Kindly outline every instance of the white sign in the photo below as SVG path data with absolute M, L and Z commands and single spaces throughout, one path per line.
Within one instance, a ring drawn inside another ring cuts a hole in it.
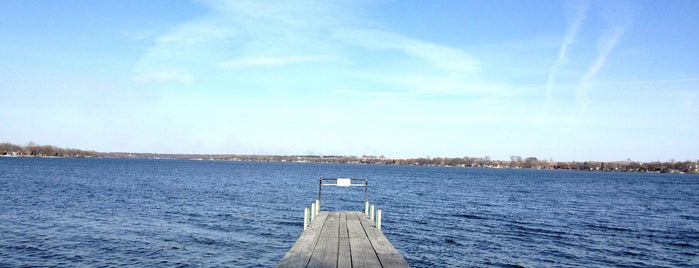
M 337 186 L 345 187 L 349 187 L 351 184 L 351 179 L 347 178 L 338 178 L 337 181 Z

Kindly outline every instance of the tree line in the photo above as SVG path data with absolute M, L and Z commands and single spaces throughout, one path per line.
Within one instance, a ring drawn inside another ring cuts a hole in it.
M 550 160 L 541 160 L 535 157 L 523 157 L 514 155 L 508 160 L 494 160 L 487 156 L 483 157 L 454 157 L 390 158 L 368 155 L 358 156 L 346 156 L 332 155 L 328 156 L 314 155 L 246 155 L 224 154 L 164 154 L 142 153 L 105 153 L 75 149 L 67 149 L 49 145 L 38 145 L 31 142 L 24 146 L 7 143 L 0 143 L 0 155 L 7 156 L 77 157 L 135 158 L 183 159 L 194 160 L 248 161 L 267 162 L 299 162 L 322 163 L 355 164 L 400 165 L 491 168 L 533 169 L 546 169 L 592 171 L 625 172 L 681 173 L 688 173 L 699 174 L 699 161 L 668 161 L 640 162 L 628 160 L 603 162 L 601 161 L 565 162 Z
M 24 146 L 8 143 L 0 143 L 0 155 L 5 156 L 28 156 L 51 157 L 98 157 L 99 153 L 92 151 L 86 151 L 77 149 L 61 148 L 51 145 L 39 145 L 31 142 Z
M 664 162 L 638 162 L 629 160 L 604 162 L 600 161 L 568 162 L 562 162 L 550 160 L 540 160 L 535 157 L 529 157 L 511 156 L 509 160 L 493 160 L 489 157 L 471 157 L 449 158 L 440 157 L 406 158 L 387 158 L 383 156 L 336 156 L 306 155 L 231 155 L 227 154 L 215 155 L 175 154 L 145 154 L 123 153 L 109 153 L 102 156 L 107 157 L 153 158 L 170 159 L 214 160 L 229 161 L 282 162 L 298 162 L 321 163 L 354 164 L 397 165 L 430 166 L 489 168 L 538 169 L 576 170 L 583 171 L 634 172 L 673 173 L 692 173 L 699 174 L 699 161 L 676 161 L 672 160 Z
M 476 158 L 478 157 L 448 158 L 422 158 L 399 160 L 396 164 L 447 166 L 498 168 L 533 169 L 546 169 L 569 170 L 592 171 L 639 172 L 670 173 L 699 173 L 699 161 L 676 161 L 672 160 L 664 162 L 658 161 L 651 162 L 623 161 L 613 161 L 605 162 L 601 161 L 565 162 L 550 160 L 540 160 L 535 157 L 531 157 L 523 158 L 519 156 L 511 156 L 509 160 L 492 160 L 488 157 Z

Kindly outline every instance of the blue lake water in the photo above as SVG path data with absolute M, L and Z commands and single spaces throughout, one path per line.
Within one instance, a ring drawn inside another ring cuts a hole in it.
M 317 198 L 319 177 L 369 177 L 369 198 L 383 213 L 383 232 L 413 267 L 522 267 L 562 266 L 699 267 L 699 175 L 686 175 L 454 168 L 436 167 L 160 160 L 99 159 L 0 158 L 0 267 L 150 266 L 175 267 L 274 267 L 302 232 L 303 209 Z M 363 188 L 335 188 L 323 187 L 323 210 L 362 210 Z

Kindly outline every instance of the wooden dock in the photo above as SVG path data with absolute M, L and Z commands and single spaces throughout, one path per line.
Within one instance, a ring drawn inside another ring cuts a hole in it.
M 286 254 L 280 262 L 277 267 L 410 267 L 405 259 L 394 247 L 383 234 L 365 214 L 360 212 L 327 212 L 323 211 L 318 214 L 290 250 Z

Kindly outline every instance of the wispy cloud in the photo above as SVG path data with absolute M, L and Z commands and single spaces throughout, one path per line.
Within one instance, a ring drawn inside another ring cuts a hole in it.
M 665 79 L 643 80 L 625 80 L 611 81 L 595 82 L 594 85 L 595 87 L 628 86 L 652 86 L 676 84 L 699 82 L 699 78 L 683 78 L 681 79 Z M 581 83 L 574 83 L 570 84 L 557 84 L 555 88 L 575 89 L 579 87 Z
M 336 95 L 343 96 L 367 97 L 373 98 L 394 97 L 408 96 L 412 93 L 406 92 L 383 91 L 379 90 L 360 90 L 340 88 L 330 90 L 331 93 Z
M 479 70 L 480 66 L 479 62 L 463 51 L 458 49 L 418 40 L 407 37 L 391 32 L 373 29 L 343 29 L 335 32 L 334 36 L 339 39 L 351 44 L 371 49 L 386 50 L 395 50 L 400 51 L 406 54 L 420 58 L 426 61 L 430 64 L 441 69 L 452 72 L 457 72 L 463 74 L 467 74 L 475 72 Z
M 609 56 L 614 49 L 628 27 L 632 22 L 638 11 L 636 7 L 622 2 L 608 1 L 602 1 L 600 4 L 600 13 L 609 26 L 597 41 L 597 56 L 587 69 L 574 91 L 578 105 L 580 106 L 580 115 L 585 115 L 590 102 L 588 92 L 595 84 L 595 79 L 598 73 L 604 66 Z
M 456 96 L 462 96 L 478 94 L 498 94 L 500 88 L 496 88 L 481 75 L 481 63 L 464 50 L 412 38 L 389 31 L 370 28 L 344 28 L 334 32 L 333 37 L 348 45 L 364 48 L 386 55 L 394 54 L 400 56 L 402 60 L 411 64 L 402 64 L 400 69 L 381 73 L 373 76 L 374 79 L 396 90 L 388 91 L 383 90 L 382 96 L 422 97 Z
M 278 66 L 292 64 L 314 62 L 323 61 L 325 58 L 321 56 L 285 56 L 281 57 L 245 57 L 237 59 L 220 62 L 216 64 L 217 67 L 223 69 L 236 69 L 249 68 L 271 66 Z
M 612 51 L 625 31 L 625 27 L 616 25 L 608 29 L 599 40 L 597 46 L 598 54 L 596 58 L 588 68 L 585 74 L 584 74 L 575 90 L 576 99 L 582 110 L 583 114 L 589 105 L 589 98 L 587 93 L 594 83 L 594 79 L 599 71 L 604 65 L 609 55 Z
M 207 18 L 202 20 L 184 23 L 179 25 L 169 32 L 155 37 L 154 43 L 139 60 L 134 69 L 139 75 L 135 77 L 135 81 L 170 81 L 189 82 L 197 71 L 194 67 L 209 64 L 212 58 L 219 57 L 215 43 L 222 42 L 235 36 L 234 30 L 229 27 L 218 27 L 222 22 L 215 18 Z M 179 71 L 170 71 L 174 69 Z
M 149 72 L 140 74 L 133 77 L 132 76 L 132 80 L 139 82 L 188 82 L 192 81 L 193 77 L 189 74 L 184 72 L 176 71 L 159 71 L 157 72 Z
M 212 10 L 200 18 L 186 22 L 155 38 L 155 43 L 141 59 L 135 69 L 140 73 L 136 80 L 143 81 L 190 81 L 194 75 L 200 77 L 223 74 L 219 72 L 203 73 L 213 69 L 228 70 L 280 67 L 278 75 L 283 76 L 296 65 L 312 68 L 319 74 L 324 74 L 313 81 L 300 81 L 297 83 L 329 83 L 328 88 L 342 88 L 346 86 L 358 90 L 380 92 L 384 96 L 447 96 L 500 95 L 507 86 L 493 82 L 481 73 L 482 63 L 465 50 L 411 37 L 376 26 L 370 21 L 357 19 L 355 4 L 339 4 L 334 2 L 306 3 L 281 3 L 267 6 L 258 2 L 241 2 L 209 1 L 203 3 Z M 334 86 L 349 77 L 362 77 L 351 84 Z M 191 74 L 185 77 L 169 72 L 173 67 Z M 238 77 L 238 79 L 258 79 L 254 77 Z M 297 84 L 295 88 L 312 88 Z M 330 62 L 334 64 L 313 64 Z
M 332 2 L 285 2 L 271 3 L 255 1 L 228 1 L 209 0 L 200 2 L 209 10 L 193 20 L 186 21 L 166 32 L 153 37 L 154 45 L 149 48 L 134 68 L 139 73 L 163 72 L 173 68 L 177 68 L 201 76 L 205 76 L 211 69 L 233 69 L 276 66 L 323 61 L 331 57 L 337 51 L 336 44 L 327 36 L 330 28 L 352 20 L 356 4 L 340 4 Z
M 152 37 L 154 33 L 152 31 L 145 29 L 141 30 L 133 31 L 122 31 L 120 35 L 121 39 L 122 38 L 133 40 L 144 40 Z
M 587 16 L 587 12 L 589 5 L 589 1 L 584 1 L 573 7 L 574 11 L 574 14 L 571 21 L 569 21 L 568 27 L 564 36 L 563 41 L 559 49 L 556 59 L 551 67 L 550 73 L 547 80 L 546 87 L 546 107 L 550 106 L 552 101 L 553 89 L 555 83 L 555 79 L 561 67 L 565 62 L 569 45 L 575 42 L 579 31 L 583 24 Z
M 234 29 L 227 27 L 218 27 L 226 21 L 217 17 L 213 17 L 206 20 L 198 21 L 184 24 L 180 26 L 172 32 L 158 37 L 156 41 L 161 45 L 166 44 L 189 45 L 200 43 L 211 42 L 211 41 L 225 39 L 235 35 L 237 33 Z

